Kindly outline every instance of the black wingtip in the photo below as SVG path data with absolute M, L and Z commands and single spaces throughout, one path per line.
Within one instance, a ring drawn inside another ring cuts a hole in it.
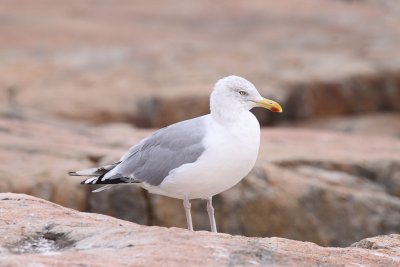
M 68 172 L 68 175 L 71 176 L 80 176 L 75 172 Z

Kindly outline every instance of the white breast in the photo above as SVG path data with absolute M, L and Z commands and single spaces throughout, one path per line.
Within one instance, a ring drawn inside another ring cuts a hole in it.
M 184 165 L 171 172 L 157 188 L 144 186 L 151 192 L 177 198 L 183 198 L 186 194 L 190 199 L 199 198 L 206 198 L 220 193 L 230 188 L 236 184 L 248 174 L 255 164 L 258 154 L 260 139 L 260 127 L 256 118 L 250 112 L 246 112 L 246 114 L 241 116 L 239 120 L 226 125 L 222 125 L 213 120 L 209 115 L 207 119 L 207 133 L 203 141 L 206 149 L 205 151 L 196 162 Z

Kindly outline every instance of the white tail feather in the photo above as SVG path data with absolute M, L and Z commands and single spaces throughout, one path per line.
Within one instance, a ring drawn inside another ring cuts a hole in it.
M 98 171 L 98 168 L 91 168 L 89 169 L 81 170 L 76 172 L 76 175 L 80 176 L 84 176 L 99 175 L 95 173 Z
M 109 189 L 114 186 L 113 184 L 109 184 L 107 185 L 106 185 L 97 189 L 93 190 L 92 192 L 94 193 L 101 192 L 101 191 Z
M 97 181 L 99 177 L 91 177 L 93 178 L 86 179 L 84 182 L 84 184 L 91 184 L 89 183 L 95 184 Z
M 120 162 L 117 162 L 110 165 L 106 165 L 106 166 L 92 168 L 81 170 L 74 172 L 69 172 L 69 175 L 74 176 L 99 176 L 103 175 L 117 166 Z

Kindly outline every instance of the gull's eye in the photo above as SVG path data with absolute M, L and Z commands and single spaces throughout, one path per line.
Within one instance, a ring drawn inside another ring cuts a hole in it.
M 243 91 L 239 91 L 239 94 L 242 96 L 247 96 L 247 92 Z

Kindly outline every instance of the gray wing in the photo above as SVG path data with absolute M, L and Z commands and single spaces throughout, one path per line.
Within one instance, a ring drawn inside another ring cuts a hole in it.
M 159 185 L 171 170 L 175 169 L 184 164 L 195 162 L 200 156 L 204 152 L 205 148 L 202 142 L 206 133 L 205 124 L 205 116 L 180 122 L 159 130 L 143 140 L 137 145 L 131 148 L 121 159 L 122 161 L 109 174 L 104 176 L 101 180 L 126 178 L 128 177 L 139 182 L 145 182 L 152 185 Z

